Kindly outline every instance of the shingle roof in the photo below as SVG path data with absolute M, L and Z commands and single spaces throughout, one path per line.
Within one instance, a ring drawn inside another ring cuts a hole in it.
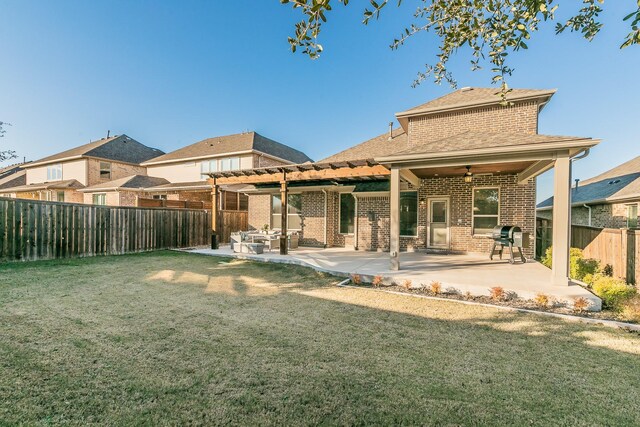
M 417 113 L 454 109 L 501 102 L 500 90 L 496 88 L 463 88 L 456 91 L 396 114 L 399 116 L 411 115 Z M 507 95 L 507 101 L 515 101 L 523 99 L 541 97 L 550 97 L 557 91 L 554 89 L 541 90 L 535 89 L 512 89 Z
M 0 192 L 5 193 L 22 192 L 26 192 L 42 190 L 57 189 L 79 189 L 85 186 L 75 179 L 70 180 L 56 181 L 41 183 L 31 184 L 14 187 L 4 188 L 0 190 Z
M 153 177 L 142 175 L 133 175 L 119 179 L 93 185 L 82 190 L 84 192 L 92 192 L 110 189 L 137 189 L 155 186 L 169 183 L 169 181 L 163 178 Z
M 186 159 L 210 156 L 217 156 L 237 152 L 254 150 L 298 164 L 312 161 L 307 155 L 302 152 L 283 144 L 262 136 L 255 132 L 248 132 L 238 134 L 209 138 L 171 152 L 145 163 L 148 164 L 176 161 Z
M 391 155 L 408 148 L 408 141 L 406 132 L 403 129 L 399 128 L 392 131 L 392 139 L 389 140 L 388 132 L 354 146 L 319 161 L 321 163 L 347 161 L 369 159 Z
M 155 148 L 148 147 L 129 137 L 125 134 L 106 138 L 73 148 L 38 160 L 24 167 L 31 167 L 35 165 L 50 163 L 69 158 L 73 158 L 83 156 L 100 158 L 115 161 L 138 164 L 163 154 L 164 152 Z
M 398 155 L 430 153 L 441 153 L 497 147 L 522 146 L 544 143 L 550 143 L 564 141 L 570 141 L 588 139 L 582 137 L 560 136 L 556 136 L 536 134 L 498 133 L 475 131 L 469 131 L 432 141 L 420 142 L 413 144 L 405 150 L 401 151 L 399 150 L 393 153 Z
M 0 176 L 0 189 L 11 188 L 13 187 L 26 185 L 26 170 L 21 169 L 13 173 Z
M 613 201 L 620 199 L 629 199 L 636 198 L 640 199 L 640 156 L 639 156 L 605 172 L 592 178 L 580 182 L 576 190 L 575 186 L 572 190 L 572 204 L 579 205 L 595 202 Z M 537 205 L 537 208 L 549 208 L 553 206 L 553 197 L 550 197 Z

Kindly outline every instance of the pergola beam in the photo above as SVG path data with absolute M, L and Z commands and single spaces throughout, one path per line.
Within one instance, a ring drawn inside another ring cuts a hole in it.
M 285 172 L 281 169 L 269 168 L 266 173 L 261 174 L 257 171 L 246 171 L 246 174 L 239 176 L 235 176 L 224 173 L 208 180 L 211 184 L 214 178 L 218 185 L 245 184 L 280 183 L 285 180 L 288 182 L 348 178 L 369 177 L 373 176 L 386 177 L 390 175 L 390 171 L 386 167 L 381 165 L 367 166 L 357 166 L 351 167 L 334 165 L 336 169 L 326 169 L 316 170 L 314 167 L 308 170 L 289 172 Z
M 417 177 L 411 170 L 407 169 L 400 169 L 400 178 L 409 183 L 415 187 L 419 187 L 420 185 L 420 178 Z

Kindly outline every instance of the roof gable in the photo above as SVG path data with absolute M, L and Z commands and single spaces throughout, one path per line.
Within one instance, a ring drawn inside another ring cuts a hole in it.
M 502 101 L 500 89 L 495 88 L 463 88 L 417 106 L 396 114 L 397 118 L 431 113 L 496 104 L 500 104 Z M 539 89 L 512 89 L 506 96 L 507 102 L 513 102 L 522 100 L 539 98 L 547 101 L 557 91 L 554 89 L 541 90 Z
M 154 160 L 145 163 L 149 165 L 160 163 L 167 163 L 190 159 L 199 158 L 211 157 L 242 152 L 246 152 L 255 150 L 293 163 L 304 163 L 312 160 L 302 152 L 262 136 L 255 132 L 242 133 L 205 139 L 153 159 Z
M 96 157 L 108 160 L 138 164 L 165 153 L 160 150 L 146 146 L 124 134 L 91 142 L 38 160 L 29 164 L 23 166 L 27 168 L 59 161 L 81 157 Z

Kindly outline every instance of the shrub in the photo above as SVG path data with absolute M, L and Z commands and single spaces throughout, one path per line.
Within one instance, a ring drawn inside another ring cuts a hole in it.
M 403 281 L 403 287 L 408 290 L 411 289 L 412 285 L 412 281 L 408 279 L 407 279 Z
M 587 274 L 583 277 L 582 281 L 590 287 L 592 286 L 595 280 L 599 275 L 600 274 Z
M 590 301 L 583 297 L 579 297 L 574 300 L 573 308 L 574 310 L 575 311 L 580 313 L 585 311 L 588 309 L 590 305 Z
M 606 308 L 614 310 L 620 310 L 624 302 L 637 294 L 636 287 L 629 285 L 627 285 L 625 281 L 611 277 L 605 276 L 599 276 L 594 282 L 592 286 L 593 292 L 602 299 L 603 305 Z
M 374 287 L 378 287 L 382 286 L 383 282 L 383 277 L 379 275 L 376 275 L 373 279 L 372 284 Z
M 352 284 L 356 285 L 360 285 L 362 282 L 361 276 L 358 274 L 352 274 L 351 276 L 351 280 Z
M 606 276 L 612 277 L 613 275 L 613 266 L 609 264 L 607 264 L 603 267 L 602 272 L 602 274 Z
M 437 295 L 441 293 L 442 291 L 442 285 L 440 282 L 436 281 L 432 281 L 430 285 L 431 292 L 435 295 Z
M 490 294 L 491 298 L 495 301 L 501 301 L 505 299 L 506 294 L 503 288 L 501 287 L 494 287 L 490 288 Z
M 598 272 L 599 266 L 599 262 L 594 259 L 584 259 L 582 250 L 578 248 L 570 248 L 570 277 L 577 280 L 582 280 L 588 274 L 594 275 Z M 549 246 L 540 262 L 548 268 L 552 268 L 552 247 Z
M 549 296 L 545 294 L 541 293 L 538 293 L 534 299 L 535 303 L 540 307 L 541 307 L 545 308 L 549 306 L 550 300 Z
M 636 295 L 626 301 L 622 305 L 622 311 L 621 316 L 624 320 L 634 322 L 640 322 L 640 295 Z
M 473 298 L 473 296 L 470 291 L 466 291 L 464 295 L 464 298 L 467 300 L 472 300 Z

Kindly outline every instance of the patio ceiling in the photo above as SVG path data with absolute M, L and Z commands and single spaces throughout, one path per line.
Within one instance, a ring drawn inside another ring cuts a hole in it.
M 474 175 L 483 174 L 491 174 L 495 175 L 508 174 L 516 174 L 522 172 L 534 164 L 534 161 L 525 161 L 521 162 L 503 162 L 491 164 L 484 164 L 474 165 L 472 162 L 467 165 L 471 167 L 471 171 Z M 466 171 L 466 166 L 459 165 L 459 166 L 425 168 L 412 168 L 411 170 L 418 178 L 447 177 L 463 176 Z

